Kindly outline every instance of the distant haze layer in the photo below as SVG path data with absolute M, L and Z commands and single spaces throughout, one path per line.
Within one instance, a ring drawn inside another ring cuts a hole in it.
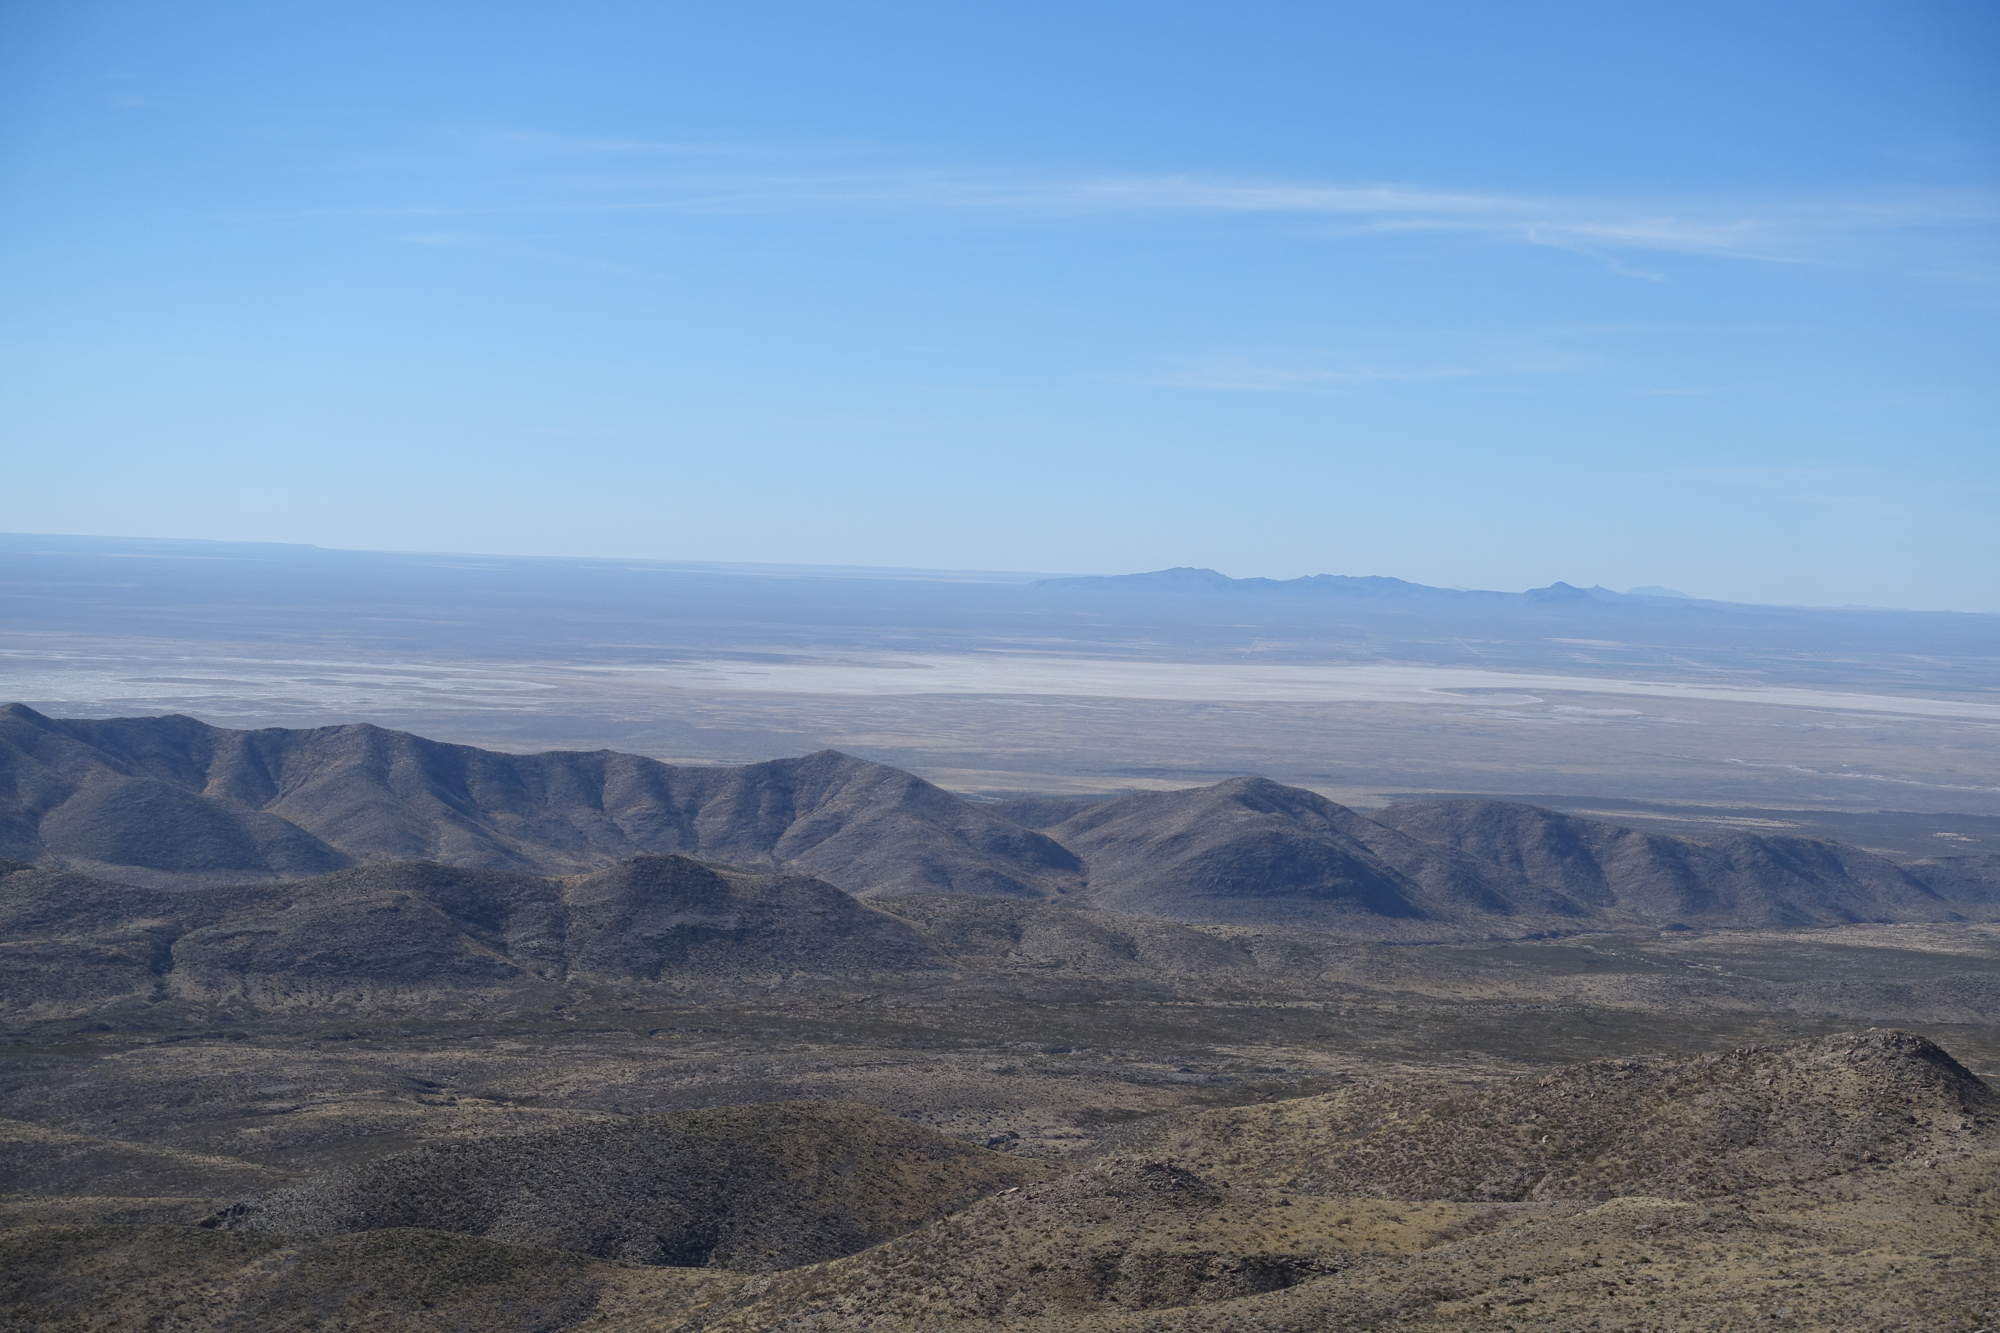
M 2000 616 L 1753 607 L 1557 584 L 1525 593 L 1462 593 L 1382 578 L 1232 580 L 1205 570 L 1037 582 L 1015 576 L 838 569 L 781 569 L 347 552 L 288 546 L 0 536 L 0 695 L 63 716 L 187 713 L 223 724 L 305 726 L 368 720 L 499 749 L 610 748 L 679 761 L 744 762 L 832 747 L 906 768 L 960 791 L 1094 792 L 1191 785 L 1254 772 L 1364 805 L 1401 791 L 1514 795 L 1575 808 L 1756 807 L 1745 816 L 1784 822 L 1792 811 L 1909 813 L 1993 819 L 2000 788 Z M 1946 851 L 1996 828 L 1924 826 Z M 1858 839 L 1850 829 L 1813 825 L 1804 831 Z

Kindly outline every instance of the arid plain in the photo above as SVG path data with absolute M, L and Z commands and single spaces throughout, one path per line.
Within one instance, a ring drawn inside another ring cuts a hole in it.
M 1397 595 L 1074 586 L 1013 576 L 373 555 L 308 548 L 13 537 L 0 539 L 0 600 L 14 629 L 0 648 L 0 695 L 73 716 L 184 712 L 226 725 L 313 725 L 365 719 L 443 739 L 504 749 L 610 748 L 679 761 L 736 763 L 832 747 L 906 768 L 954 790 L 1008 794 L 1187 786 L 1252 772 L 1365 806 L 1408 792 L 1508 795 L 1659 820 L 1753 818 L 1851 840 L 1857 826 L 1907 849 L 2000 848 L 2000 617 L 1748 607 L 1651 599 L 1458 600 Z M 1896 812 L 1939 818 L 1898 830 Z

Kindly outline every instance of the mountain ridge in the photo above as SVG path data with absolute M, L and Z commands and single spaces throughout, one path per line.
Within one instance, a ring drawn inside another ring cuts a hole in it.
M 1751 928 L 1984 918 L 2000 912 L 2000 858 L 1937 858 L 1900 864 L 1847 845 L 1799 837 L 1731 832 L 1702 842 L 1496 799 L 1410 801 L 1364 815 L 1307 790 L 1248 775 L 1203 787 L 1109 797 L 1079 805 L 973 802 L 900 770 L 831 751 L 740 766 L 678 766 L 612 751 L 504 754 L 365 725 L 235 731 L 183 717 L 58 721 L 17 705 L 0 710 L 0 858 L 156 891 L 205 886 L 245 895 L 254 884 L 312 880 L 416 861 L 489 876 L 500 899 L 530 879 L 602 875 L 655 858 L 691 858 L 782 885 L 809 879 L 870 902 L 941 895 L 1051 902 L 1176 921 L 1330 929 L 1376 939 L 1515 937 L 1608 928 Z
M 1036 897 L 1059 895 L 1080 869 L 1070 854 L 1041 834 L 1003 820 L 904 771 L 831 751 L 740 766 L 674 765 L 608 750 L 514 755 L 434 741 L 364 723 L 308 729 L 231 730 L 184 717 L 56 720 L 17 704 L 0 709 L 0 858 L 73 860 L 88 869 L 117 867 L 159 876 L 248 879 L 320 874 L 375 860 L 433 860 L 462 866 L 547 873 L 579 873 L 634 854 L 681 853 L 724 863 L 782 865 L 867 894 L 952 891 Z

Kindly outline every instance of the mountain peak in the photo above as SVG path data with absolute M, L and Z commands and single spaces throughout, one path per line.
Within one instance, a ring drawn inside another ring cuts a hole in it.
M 1535 602 L 1552 603 L 1614 602 L 1624 600 L 1625 595 L 1598 585 L 1584 588 L 1559 580 L 1545 586 L 1527 590 L 1519 596 Z
M 828 747 L 800 756 L 791 762 L 800 765 L 825 766 L 837 766 L 847 768 L 872 767 L 885 767 L 873 762 L 837 749 Z

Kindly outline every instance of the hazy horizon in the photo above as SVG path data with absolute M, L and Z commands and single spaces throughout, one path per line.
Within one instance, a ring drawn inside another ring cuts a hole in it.
M 1450 591 L 1520 592 L 1565 583 L 1582 589 L 1599 588 L 1630 595 L 1652 595 L 1736 604 L 1820 610 L 1892 611 L 1978 615 L 2000 614 L 2000 601 L 1984 607 L 1896 605 L 1857 602 L 1761 602 L 1715 595 L 1662 578 L 1620 587 L 1573 572 L 1516 588 L 1466 582 L 1427 582 L 1387 568 L 1220 569 L 1187 559 L 1142 569 L 979 568 L 938 563 L 895 565 L 818 561 L 767 561 L 713 557 L 624 553 L 581 554 L 569 551 L 448 549 L 339 546 L 316 542 L 153 534 L 60 532 L 5 530 L 0 537 L 40 537 L 60 540 L 148 542 L 283 547 L 348 554 L 638 563 L 725 572 L 735 570 L 793 574 L 826 573 L 978 576 L 1003 581 L 1140 574 L 1179 568 L 1209 570 L 1231 578 L 1287 580 L 1323 575 L 1394 578 Z

